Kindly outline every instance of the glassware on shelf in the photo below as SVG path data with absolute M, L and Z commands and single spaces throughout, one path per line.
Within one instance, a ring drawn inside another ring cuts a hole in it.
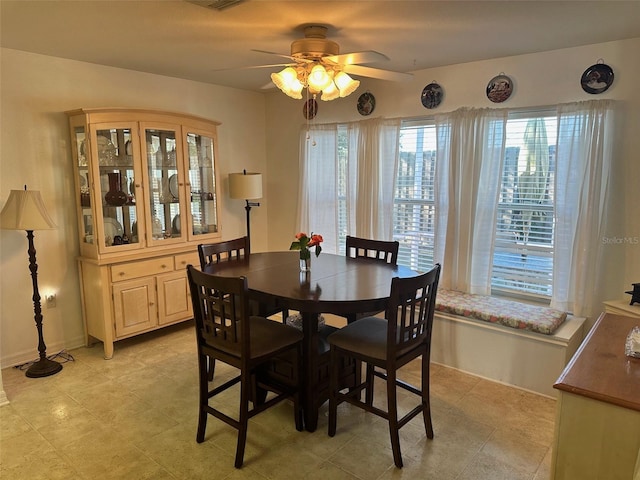
M 108 205 L 115 206 L 121 206 L 127 203 L 128 199 L 128 195 L 122 190 L 121 183 L 121 176 L 120 172 L 110 172 L 106 175 L 108 175 L 109 183 L 109 191 L 105 195 L 105 201 Z

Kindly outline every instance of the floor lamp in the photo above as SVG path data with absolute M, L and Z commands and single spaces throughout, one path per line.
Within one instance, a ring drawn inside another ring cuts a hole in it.
M 259 173 L 246 172 L 244 169 L 242 173 L 231 173 L 229 176 L 229 187 L 230 197 L 234 199 L 245 199 L 247 239 L 250 246 L 250 211 L 253 206 L 260 206 L 260 202 L 251 202 L 250 200 L 262 198 L 262 175 Z
M 33 230 L 51 229 L 56 228 L 45 207 L 39 191 L 29 190 L 25 186 L 24 190 L 12 190 L 0 215 L 0 225 L 2 229 L 15 230 L 26 230 L 28 242 L 29 267 L 32 279 L 33 291 L 34 317 L 38 333 L 38 348 L 40 358 L 29 367 L 26 372 L 27 377 L 45 377 L 58 373 L 62 368 L 62 364 L 48 359 L 46 355 L 46 347 L 43 336 L 42 323 L 41 299 L 38 289 L 37 274 L 36 251 L 34 245 Z

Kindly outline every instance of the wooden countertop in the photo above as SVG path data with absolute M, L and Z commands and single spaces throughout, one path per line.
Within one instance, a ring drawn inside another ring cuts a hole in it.
M 633 410 L 640 411 L 640 359 L 626 356 L 624 352 L 626 337 L 634 326 L 640 325 L 640 319 L 607 313 L 603 313 L 587 336 L 554 385 L 557 389 Z

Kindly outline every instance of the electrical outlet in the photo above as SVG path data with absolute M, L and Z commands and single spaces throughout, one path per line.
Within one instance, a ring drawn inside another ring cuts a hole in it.
M 48 308 L 52 308 L 56 307 L 56 294 L 46 295 L 46 307 Z

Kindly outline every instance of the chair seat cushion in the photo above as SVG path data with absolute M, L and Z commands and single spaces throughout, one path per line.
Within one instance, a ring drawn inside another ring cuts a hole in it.
M 386 348 L 387 342 L 387 320 L 376 317 L 365 317 L 338 330 L 328 337 L 328 342 L 332 345 L 359 354 L 372 358 L 383 360 L 386 359 L 387 352 Z
M 250 355 L 253 359 L 269 355 L 303 340 L 303 336 L 302 332 L 293 327 L 271 320 L 262 317 L 250 316 L 251 326 L 251 336 L 250 340 L 251 350 Z
M 254 360 L 267 356 L 286 348 L 298 342 L 302 341 L 303 337 L 302 332 L 293 327 L 261 317 L 255 316 L 250 316 L 250 358 Z M 210 347 L 217 349 L 238 358 L 240 357 L 241 349 L 241 344 L 224 341 L 218 341 L 214 338 L 208 341 Z

